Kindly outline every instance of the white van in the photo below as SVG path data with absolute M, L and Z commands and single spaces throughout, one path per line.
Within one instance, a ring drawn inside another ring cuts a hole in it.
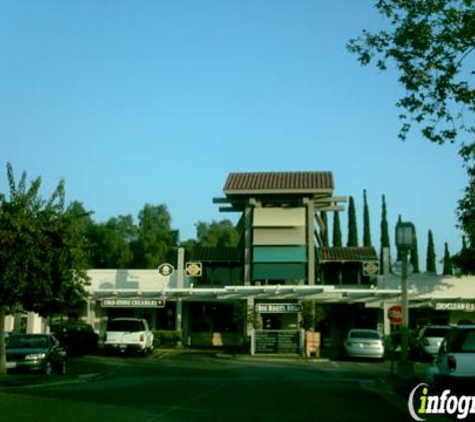
M 104 346 L 106 354 L 116 353 L 119 354 L 132 353 L 144 355 L 152 354 L 153 348 L 153 334 L 149 329 L 146 319 L 128 318 L 116 318 L 108 321 Z

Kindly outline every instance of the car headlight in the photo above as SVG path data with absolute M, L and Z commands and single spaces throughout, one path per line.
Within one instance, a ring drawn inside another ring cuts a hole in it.
M 46 354 L 44 353 L 40 353 L 38 354 L 33 354 L 27 355 L 25 356 L 25 360 L 41 360 L 46 358 Z

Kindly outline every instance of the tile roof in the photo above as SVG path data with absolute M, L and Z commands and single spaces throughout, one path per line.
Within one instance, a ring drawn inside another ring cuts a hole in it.
M 196 247 L 191 256 L 190 261 L 217 262 L 241 262 L 241 251 L 239 248 L 227 247 L 219 247 L 214 248 L 210 247 Z
M 332 172 L 253 172 L 251 173 L 230 173 L 223 190 L 227 194 L 235 194 L 253 192 L 257 193 L 262 192 L 276 191 L 285 192 L 299 192 L 303 191 L 308 192 L 317 192 L 323 190 L 334 190 Z
M 320 262 L 341 262 L 345 261 L 349 262 L 368 261 L 377 261 L 378 257 L 374 248 L 372 247 L 324 247 L 318 249 L 318 258 Z

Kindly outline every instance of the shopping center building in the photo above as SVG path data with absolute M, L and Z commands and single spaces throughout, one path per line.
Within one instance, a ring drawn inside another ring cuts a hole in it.
M 338 344 L 351 327 L 377 328 L 385 335 L 398 328 L 388 318 L 389 309 L 401 303 L 401 277 L 389 271 L 389 252 L 385 252 L 381 261 L 373 247 L 329 247 L 324 244 L 326 225 L 321 212 L 343 211 L 346 198 L 334 195 L 333 175 L 329 172 L 283 172 L 279 173 L 233 173 L 228 176 L 223 189 L 224 196 L 213 200 L 223 212 L 237 213 L 239 220 L 237 227 L 242 238 L 237 248 L 197 248 L 190 257 L 180 248 L 175 267 L 158 262 L 155 270 L 90 270 L 89 296 L 85 298 L 84 309 L 80 317 L 102 334 L 109 318 L 130 316 L 146 318 L 153 329 L 179 332 L 184 346 L 240 346 L 253 353 L 302 353 L 304 340 L 304 327 L 308 328 L 308 314 L 318 312 L 320 317 L 312 328 L 321 333 L 325 348 Z M 413 274 L 409 278 L 410 327 L 414 329 L 429 323 L 456 323 L 461 320 L 475 320 L 475 278 L 470 276 L 439 276 L 432 274 Z M 45 328 L 37 316 L 30 314 L 26 323 L 27 329 L 33 333 Z M 14 319 L 10 317 L 7 321 L 7 331 Z

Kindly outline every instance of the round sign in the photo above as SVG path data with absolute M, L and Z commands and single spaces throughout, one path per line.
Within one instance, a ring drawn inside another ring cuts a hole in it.
M 402 323 L 402 306 L 398 305 L 393 305 L 395 306 L 390 307 L 388 311 L 388 317 L 391 323 L 396 325 Z
M 159 273 L 163 276 L 169 276 L 173 273 L 174 269 L 174 268 L 171 264 L 167 263 L 163 263 L 165 264 L 161 264 L 158 268 Z

